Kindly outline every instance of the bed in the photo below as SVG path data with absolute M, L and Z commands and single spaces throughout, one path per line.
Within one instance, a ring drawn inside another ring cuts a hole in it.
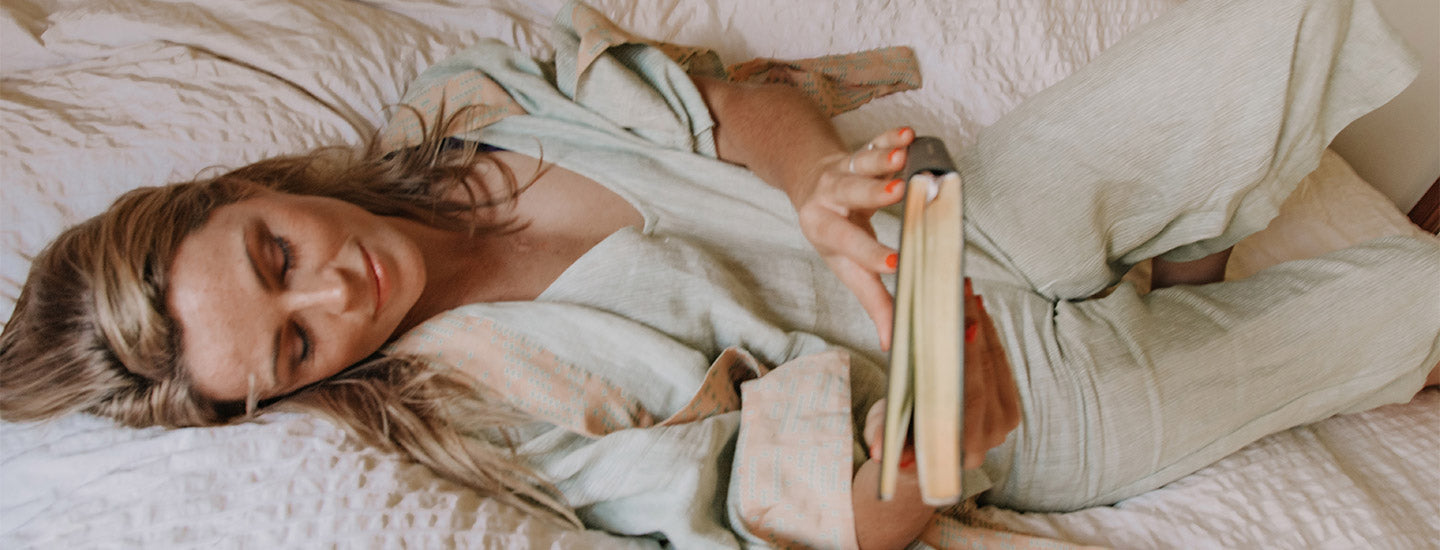
M 0 179 L 0 319 L 8 318 L 32 255 L 64 227 L 97 213 L 125 189 L 193 178 L 212 169 L 333 144 L 354 143 L 374 132 L 420 70 L 481 37 L 494 37 L 538 56 L 547 55 L 546 27 L 562 0 L 258 0 L 242 3 L 169 0 L 110 2 L 19 0 L 0 6 Z M 579 547 L 651 547 L 655 541 L 623 539 L 592 531 L 562 531 L 434 476 L 428 469 L 359 445 L 330 423 L 308 416 L 272 412 L 252 422 L 219 428 L 172 430 L 122 428 L 83 414 L 38 424 L 0 423 L 0 545 L 7 547 Z M 928 531 L 923 543 L 938 547 L 1295 548 L 1440 548 L 1440 390 L 1431 389 L 1404 404 L 1331 419 L 1270 436 L 1191 476 L 1120 504 L 1061 514 L 1028 514 L 990 507 L 960 509 Z M 926 81 L 920 90 L 885 97 L 836 119 L 843 135 L 855 144 L 900 120 L 959 149 L 1024 98 L 1061 79 L 1126 33 L 1178 3 L 1174 0 L 977 1 L 907 0 L 838 7 L 827 1 L 597 0 L 590 3 L 625 29 L 654 40 L 713 48 L 727 64 L 760 57 L 795 59 L 895 45 L 913 46 Z M 1280 221 L 1238 246 L 1228 276 L 1240 278 L 1279 261 L 1314 255 L 1380 235 L 1420 232 L 1395 205 L 1421 203 L 1415 217 L 1433 220 L 1434 172 L 1420 157 L 1421 182 L 1387 182 L 1379 192 L 1333 151 L 1287 203 Z M 1341 153 L 1375 164 L 1363 138 L 1341 138 Z

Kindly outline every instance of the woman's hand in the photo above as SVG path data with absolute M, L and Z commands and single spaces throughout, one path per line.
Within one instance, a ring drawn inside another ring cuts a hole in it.
M 802 232 L 856 297 L 876 325 L 882 348 L 889 348 L 893 300 L 880 281 L 879 274 L 893 272 L 899 259 L 895 251 L 878 243 L 869 219 L 878 208 L 900 201 L 905 186 L 892 178 L 904 166 L 907 148 L 916 135 L 909 127 L 888 131 L 875 138 L 862 150 L 849 153 L 829 118 L 798 90 L 785 85 L 743 85 L 699 76 L 693 80 L 714 118 L 717 153 L 722 160 L 746 167 L 769 184 L 784 191 L 798 211 Z
M 882 348 L 889 349 L 893 314 L 893 299 L 880 280 L 880 274 L 894 272 L 898 263 L 897 251 L 882 244 L 877 240 L 870 220 L 877 209 L 899 202 L 904 196 L 904 182 L 894 177 L 905 165 L 906 149 L 915 138 L 915 132 L 909 128 L 897 128 L 877 136 L 863 149 L 847 154 L 836 154 L 822 157 L 803 184 L 785 189 L 797 211 L 801 230 L 837 276 L 858 298 L 863 308 L 875 323 Z
M 964 469 L 978 469 L 983 463 L 987 451 L 1000 445 L 1019 424 L 1021 418 L 1018 392 L 1011 369 L 992 320 L 985 309 L 983 299 L 974 294 L 968 277 L 964 282 L 965 322 L 964 432 L 962 436 Z

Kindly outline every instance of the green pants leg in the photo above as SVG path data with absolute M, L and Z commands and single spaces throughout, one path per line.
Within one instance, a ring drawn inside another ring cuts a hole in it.
M 1326 144 L 1348 123 L 1392 98 L 1415 76 L 1415 62 L 1368 2 L 1279 0 L 1262 2 L 1193 0 L 1122 41 L 1071 77 L 1040 94 L 982 133 L 960 162 L 966 183 L 967 241 L 973 248 L 972 276 L 997 322 L 1019 384 L 1025 418 L 1008 443 L 987 455 L 986 470 L 996 482 L 988 501 L 1026 509 L 1061 510 L 1117 501 L 1184 476 L 1265 435 L 1337 414 L 1410 399 L 1440 354 L 1440 241 L 1407 237 L 1384 238 L 1315 259 L 1283 264 L 1243 281 L 1167 289 L 1141 297 L 1126 285 L 1103 299 L 1086 300 L 1144 258 L 1194 259 L 1223 249 L 1266 225 L 1298 181 L 1317 166 Z
M 1109 286 L 1133 264 L 1156 255 L 1175 260 L 1195 259 L 1231 246 L 1244 236 L 1264 228 L 1299 181 L 1317 167 L 1324 149 L 1338 131 L 1403 90 L 1416 74 L 1416 62 L 1367 1 L 1241 0 L 1188 2 L 1133 33 L 1063 81 L 1038 94 L 980 134 L 977 143 L 963 153 L 960 164 L 966 187 L 967 239 L 978 251 L 989 254 L 1041 295 L 1057 299 L 1080 299 Z
M 1027 415 L 1010 451 L 1008 478 L 993 491 L 992 501 L 1027 509 L 1064 510 L 1109 503 L 1151 490 L 1199 469 L 1266 435 L 1331 416 L 1411 400 L 1440 356 L 1440 258 L 1440 239 L 1390 236 L 1316 258 L 1280 264 L 1243 280 L 1199 286 L 1176 286 L 1140 296 L 1127 284 L 1103 299 L 1057 303 L 1054 310 L 1054 363 L 1019 367 Z

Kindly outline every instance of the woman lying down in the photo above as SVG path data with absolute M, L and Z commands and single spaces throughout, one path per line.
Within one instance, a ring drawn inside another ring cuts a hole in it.
M 557 521 L 657 539 L 685 548 L 767 545 L 894 547 L 913 540 L 934 514 L 915 494 L 913 466 L 896 500 L 875 500 L 877 421 L 868 414 L 883 392 L 891 297 L 880 275 L 894 271 L 897 252 L 874 236 L 903 192 L 896 180 L 914 131 L 891 129 L 851 152 L 810 100 L 789 88 L 692 79 L 654 48 L 623 44 L 585 60 L 566 13 L 553 67 L 491 42 L 478 45 L 422 75 L 408 101 L 483 73 L 490 111 L 510 114 L 449 139 L 445 129 L 479 115 L 462 108 L 405 147 L 269 159 L 208 180 L 129 192 L 101 215 L 67 231 L 38 256 L 0 345 L 0 406 L 6 420 L 35 420 L 83 410 L 134 426 L 217 425 L 275 406 L 305 407 L 341 422 L 371 444 L 403 452 L 449 478 Z M 1341 127 L 1397 94 L 1415 74 L 1414 62 L 1367 3 L 1196 1 L 1156 21 L 988 129 L 959 159 L 966 188 L 967 277 L 982 300 L 971 348 L 992 352 L 967 363 L 966 487 L 986 502 L 1024 510 L 1057 511 L 1116 502 L 1184 476 L 1267 434 L 1339 414 L 1407 400 L 1437 378 L 1439 313 L 1440 241 L 1389 236 L 1313 259 L 1281 264 L 1245 280 L 1217 283 L 1228 247 L 1264 225 Z M 1094 299 L 1133 263 L 1155 257 L 1159 290 L 1141 296 L 1128 284 Z

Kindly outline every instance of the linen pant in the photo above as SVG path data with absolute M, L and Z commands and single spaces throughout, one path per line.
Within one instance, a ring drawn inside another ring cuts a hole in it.
M 1410 400 L 1440 354 L 1440 240 L 1390 236 L 1316 258 L 1281 264 L 1244 280 L 1164 289 L 1141 296 L 1127 284 L 1103 298 L 1086 299 L 1114 283 L 1133 264 L 1154 255 L 1181 262 L 1219 251 L 1265 226 L 1297 182 L 1316 167 L 1327 143 L 1350 121 L 1388 101 L 1414 78 L 1416 62 L 1367 1 L 1193 0 L 1132 34 L 1067 79 L 1032 98 L 979 136 L 959 162 L 966 185 L 966 241 L 973 249 L 967 269 L 998 325 L 1021 392 L 1024 420 L 1005 445 L 988 453 L 985 471 L 996 482 L 986 501 L 1028 510 L 1056 511 L 1114 502 L 1174 481 L 1268 434 L 1335 415 Z

